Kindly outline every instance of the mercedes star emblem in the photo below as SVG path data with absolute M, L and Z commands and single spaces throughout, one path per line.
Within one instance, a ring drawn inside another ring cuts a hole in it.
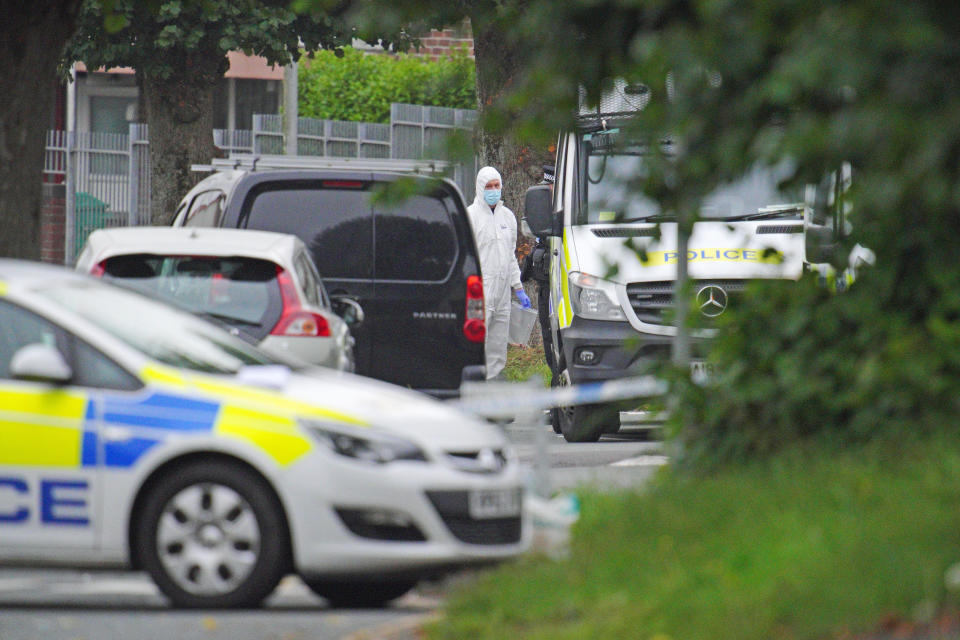
M 696 301 L 700 311 L 706 317 L 714 318 L 722 314 L 726 309 L 728 302 L 728 296 L 725 290 L 719 286 L 713 285 L 708 285 L 701 288 L 698 292 L 696 297 Z

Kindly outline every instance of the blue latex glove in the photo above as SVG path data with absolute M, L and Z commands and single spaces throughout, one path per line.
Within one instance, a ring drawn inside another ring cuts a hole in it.
M 522 308 L 527 309 L 531 308 L 531 302 L 528 296 L 523 289 L 516 289 L 515 292 L 516 296 L 520 303 Z

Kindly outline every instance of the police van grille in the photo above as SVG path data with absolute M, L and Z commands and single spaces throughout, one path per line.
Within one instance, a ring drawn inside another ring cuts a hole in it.
M 668 323 L 666 317 L 674 306 L 674 281 L 654 281 L 650 282 L 631 283 L 627 285 L 627 295 L 634 311 L 640 321 L 649 324 L 663 325 Z M 694 294 L 704 287 L 712 285 L 720 287 L 726 291 L 731 302 L 746 288 L 745 280 L 694 280 L 691 289 Z
M 604 238 L 619 237 L 658 237 L 659 231 L 656 227 L 638 228 L 606 227 L 608 228 L 595 228 L 591 230 L 595 236 Z
M 758 234 L 786 234 L 803 233 L 803 225 L 765 225 L 763 226 L 757 226 L 755 233 Z

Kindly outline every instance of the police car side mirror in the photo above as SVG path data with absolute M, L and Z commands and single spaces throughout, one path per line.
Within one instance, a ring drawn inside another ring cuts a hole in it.
M 552 210 L 552 193 L 548 185 L 537 185 L 527 189 L 525 200 L 525 213 L 528 225 L 535 236 L 542 238 L 557 234 L 554 228 Z
M 10 372 L 14 379 L 61 384 L 69 382 L 72 377 L 72 371 L 59 350 L 54 347 L 40 343 L 32 343 L 18 349 L 14 354 L 10 364 Z

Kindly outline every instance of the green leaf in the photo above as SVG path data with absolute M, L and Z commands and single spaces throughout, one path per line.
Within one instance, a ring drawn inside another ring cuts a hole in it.
M 116 33 L 124 29 L 129 25 L 129 21 L 124 15 L 116 13 L 110 13 L 105 15 L 103 21 L 104 28 L 107 33 Z

